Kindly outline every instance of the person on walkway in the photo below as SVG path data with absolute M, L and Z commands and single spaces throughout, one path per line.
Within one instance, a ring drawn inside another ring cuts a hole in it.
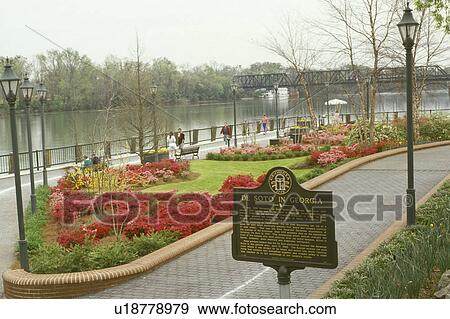
M 224 125 L 221 130 L 220 134 L 223 134 L 224 142 L 226 146 L 230 147 L 230 142 L 232 135 L 232 131 L 230 126 L 225 121 Z
M 93 166 L 94 165 L 98 165 L 100 163 L 100 159 L 95 153 L 93 155 L 92 153 L 92 158 L 91 158 Z
M 83 164 L 83 168 L 87 168 L 92 166 L 93 164 L 91 159 L 89 158 L 87 157 L 89 156 L 84 156 Z
M 175 153 L 177 148 L 176 139 L 173 133 L 174 132 L 170 132 L 167 138 L 167 143 L 169 150 L 169 159 L 175 159 Z
M 250 128 L 249 124 L 246 119 L 243 124 L 242 131 L 243 138 L 243 142 L 244 144 L 248 144 L 248 137 L 250 134 Z
M 183 129 L 179 128 L 177 134 L 176 139 L 176 143 L 179 149 L 182 149 L 184 147 L 185 135 L 182 130 Z
M 266 115 L 267 114 L 264 114 L 261 120 L 262 125 L 263 127 L 263 131 L 265 135 L 267 131 L 268 118 Z

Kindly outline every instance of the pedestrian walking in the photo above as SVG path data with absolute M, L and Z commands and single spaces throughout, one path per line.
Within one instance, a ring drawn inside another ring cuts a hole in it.
M 220 133 L 223 134 L 224 142 L 226 146 L 230 147 L 230 142 L 232 135 L 232 131 L 230 126 L 225 122 L 223 127 L 222 128 Z
M 261 120 L 262 125 L 263 127 L 263 131 L 265 135 L 267 131 L 268 118 L 266 115 L 267 114 L 264 114 Z
M 174 132 L 170 132 L 167 138 L 167 143 L 169 150 L 169 159 L 175 159 L 175 153 L 177 148 L 176 139 L 173 133 Z
M 182 130 L 183 129 L 179 128 L 177 134 L 176 139 L 176 143 L 179 149 L 182 149 L 184 146 L 185 139 L 185 135 Z
M 242 132 L 243 138 L 243 142 L 244 144 L 248 144 L 248 137 L 250 134 L 250 128 L 249 124 L 246 119 L 243 124 Z

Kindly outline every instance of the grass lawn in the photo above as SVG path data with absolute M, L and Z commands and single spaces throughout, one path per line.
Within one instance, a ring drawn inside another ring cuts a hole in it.
M 277 166 L 284 166 L 286 167 L 298 162 L 305 161 L 307 157 L 261 161 L 225 161 L 203 160 L 195 160 L 191 161 L 191 171 L 199 175 L 199 177 L 193 180 L 166 184 L 148 188 L 144 191 L 152 192 L 169 191 L 175 190 L 178 192 L 193 192 L 206 191 L 212 194 L 218 193 L 219 188 L 222 186 L 224 179 L 231 175 L 249 174 L 255 177 L 267 172 L 271 168 Z M 294 174 L 298 177 L 308 172 L 311 169 L 294 170 Z

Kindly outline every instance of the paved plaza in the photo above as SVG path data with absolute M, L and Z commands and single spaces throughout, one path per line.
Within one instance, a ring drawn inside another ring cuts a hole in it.
M 147 273 L 127 282 L 83 298 L 278 298 L 278 290 L 275 271 L 257 263 L 233 261 L 231 254 L 231 231 L 164 265 L 152 272 Z M 339 265 L 336 270 L 311 269 L 293 272 L 291 289 L 293 298 L 305 298 L 346 265 L 395 221 L 394 213 L 386 213 L 383 219 L 379 221 L 374 220 L 366 222 L 351 220 L 346 209 L 341 216 L 345 219 L 336 223 L 336 236 L 339 252 Z M 395 196 L 404 194 L 406 187 L 406 154 L 404 153 L 364 165 L 320 186 L 317 190 L 332 190 L 335 196 L 340 196 L 345 200 L 356 194 L 374 194 L 383 196 L 385 204 L 393 204 Z M 415 152 L 415 175 L 417 199 L 421 198 L 446 176 L 450 173 L 450 145 Z M 362 214 L 375 212 L 375 199 L 371 203 L 359 204 L 356 209 Z

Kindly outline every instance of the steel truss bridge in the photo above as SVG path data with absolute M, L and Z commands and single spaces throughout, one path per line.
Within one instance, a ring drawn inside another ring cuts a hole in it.
M 237 75 L 232 78 L 238 86 L 245 89 L 259 89 L 264 88 L 271 89 L 276 82 L 281 87 L 298 87 L 301 85 L 300 77 L 301 75 L 293 73 L 273 73 L 271 74 Z M 309 86 L 342 85 L 350 85 L 357 84 L 358 79 L 361 81 L 367 81 L 367 76 L 357 72 L 347 69 L 337 70 L 307 71 L 301 73 Z M 435 65 L 431 66 L 416 66 L 416 76 L 419 80 L 424 79 L 428 82 L 445 82 L 450 81 L 450 74 L 445 71 L 442 67 Z M 384 68 L 380 70 L 378 83 L 397 83 L 405 80 L 405 67 L 395 67 L 393 68 Z

